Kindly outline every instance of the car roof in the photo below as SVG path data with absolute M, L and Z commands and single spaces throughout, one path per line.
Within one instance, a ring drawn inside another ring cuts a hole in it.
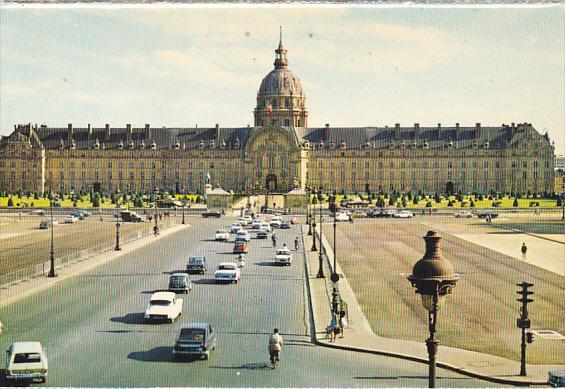
M 209 324 L 207 323 L 200 322 L 196 322 L 194 323 L 184 323 L 180 325 L 180 329 L 207 329 L 207 328 Z
M 190 256 L 189 259 L 204 259 L 204 256 L 202 255 L 192 255 L 194 256 Z
M 42 347 L 40 342 L 36 341 L 27 341 L 25 342 L 16 342 L 12 343 L 12 349 L 14 353 L 22 353 L 37 352 L 42 350 Z
M 151 296 L 151 300 L 162 300 L 160 299 L 166 300 L 170 300 L 174 299 L 176 295 L 174 292 L 163 291 L 161 292 L 156 292 Z
M 221 262 L 218 266 L 229 265 L 236 266 L 237 268 L 237 264 L 234 262 Z
M 175 273 L 171 274 L 171 277 L 176 276 L 181 276 L 189 278 L 187 277 L 189 276 L 185 273 L 182 273 L 178 272 L 180 273 Z

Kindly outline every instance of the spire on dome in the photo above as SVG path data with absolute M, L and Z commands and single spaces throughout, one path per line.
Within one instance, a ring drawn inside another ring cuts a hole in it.
M 280 38 L 278 47 L 275 51 L 276 55 L 276 58 L 274 64 L 276 69 L 286 68 L 288 66 L 288 62 L 286 56 L 286 54 L 287 50 L 283 48 L 282 39 L 282 26 L 280 26 Z

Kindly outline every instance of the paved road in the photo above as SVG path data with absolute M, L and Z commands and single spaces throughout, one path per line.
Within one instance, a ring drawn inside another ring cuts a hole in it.
M 214 285 L 207 276 L 194 278 L 194 290 L 184 297 L 184 306 L 182 318 L 173 324 L 144 324 L 142 318 L 147 301 L 153 291 L 167 286 L 168 276 L 172 271 L 184 269 L 188 255 L 198 253 L 206 255 L 211 269 L 221 261 L 232 259 L 232 243 L 211 242 L 216 226 L 230 219 L 214 220 L 191 219 L 193 226 L 75 278 L 61 283 L 51 289 L 0 309 L 5 331 L 0 340 L 0 349 L 6 349 L 13 340 L 40 340 L 47 348 L 50 366 L 48 386 L 202 386 L 353 387 L 367 386 L 402 387 L 421 387 L 427 385 L 427 366 L 402 360 L 329 349 L 312 345 L 309 334 L 309 313 L 305 295 L 303 257 L 298 254 L 292 266 L 281 268 L 272 266 L 273 249 L 270 240 L 252 240 L 248 262 L 239 285 Z M 208 321 L 218 330 L 218 346 L 209 361 L 175 362 L 170 352 L 180 324 L 188 321 Z M 266 347 L 268 334 L 275 325 L 279 327 L 286 341 L 281 362 L 274 371 L 269 367 Z M 443 387 L 493 386 L 489 383 L 439 369 L 438 384 Z M 299 228 L 294 227 L 291 231 L 279 230 L 279 242 L 291 243 Z

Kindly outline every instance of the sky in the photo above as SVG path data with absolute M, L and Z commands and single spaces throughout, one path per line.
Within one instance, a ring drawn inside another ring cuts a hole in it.
M 494 7 L 335 5 L 160 6 L 96 7 L 63 6 L 55 7 L 1 5 L 0 13 L 0 133 L 8 135 L 18 123 L 45 124 L 49 126 L 102 127 L 107 123 L 114 127 L 139 126 L 149 123 L 153 127 L 237 127 L 253 124 L 253 112 L 260 81 L 272 68 L 281 25 L 290 69 L 300 78 L 306 95 L 310 127 L 320 127 L 327 123 L 334 127 L 414 125 L 473 126 L 478 122 L 485 126 L 529 122 L 541 133 L 548 132 L 556 147 L 556 154 L 565 154 L 565 8 L 561 5 L 537 7 Z

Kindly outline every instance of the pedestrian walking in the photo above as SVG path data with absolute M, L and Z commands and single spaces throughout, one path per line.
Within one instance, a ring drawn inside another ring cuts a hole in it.
M 526 256 L 527 252 L 527 247 L 524 241 L 521 248 L 522 258 L 522 260 L 526 261 L 527 260 Z

